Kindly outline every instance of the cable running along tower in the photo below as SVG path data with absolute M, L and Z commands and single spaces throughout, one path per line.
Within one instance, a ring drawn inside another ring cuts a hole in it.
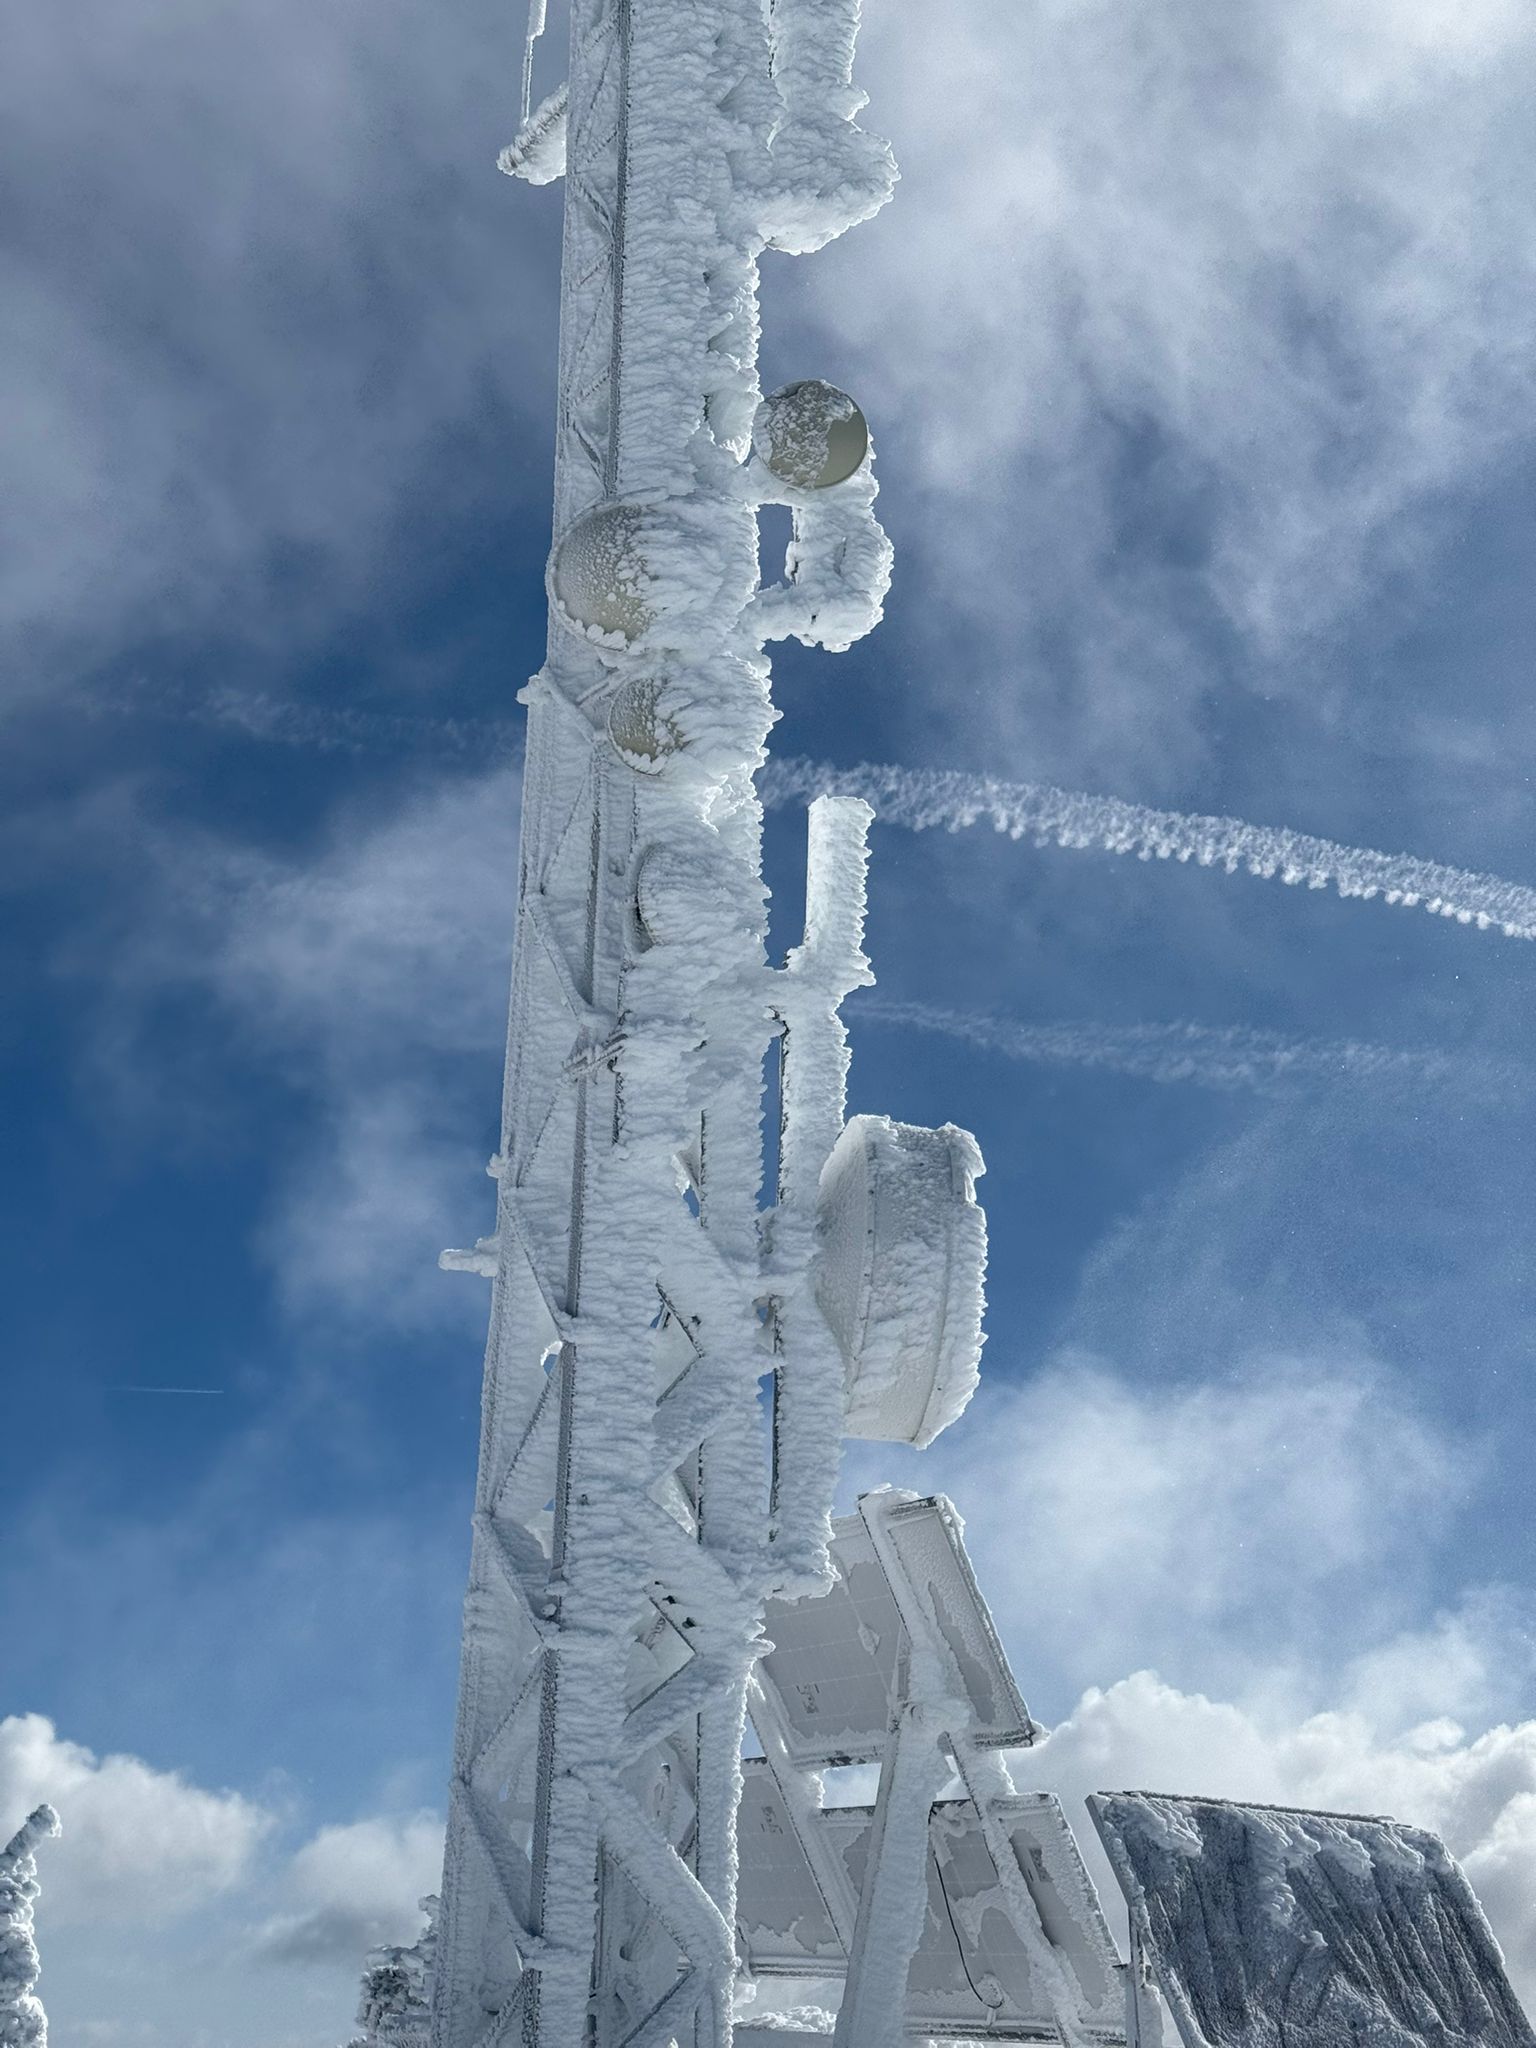
M 843 996 L 870 978 L 861 947 L 868 806 L 828 797 L 810 807 L 806 929 L 782 968 L 768 965 L 756 774 L 772 721 L 765 643 L 780 637 L 841 649 L 876 623 L 890 574 L 861 412 L 818 379 L 762 398 L 757 375 L 757 263 L 764 248 L 809 253 L 882 206 L 896 177 L 888 148 L 859 126 L 851 74 L 858 0 L 571 0 L 568 82 L 535 110 L 528 89 L 543 0 L 533 0 L 521 130 L 501 166 L 539 185 L 565 175 L 557 450 L 547 663 L 529 685 L 518 912 L 494 1234 L 443 1262 L 491 1276 L 493 1293 L 431 2033 L 433 2048 L 728 2048 L 736 1966 L 736 1825 L 745 1711 L 767 1603 L 825 1591 L 833 1491 L 843 1430 L 926 1442 L 969 1398 L 979 1345 L 983 1229 L 971 1186 L 981 1162 L 966 1134 L 844 1118 Z M 781 574 L 759 573 L 758 507 L 790 506 L 793 536 Z

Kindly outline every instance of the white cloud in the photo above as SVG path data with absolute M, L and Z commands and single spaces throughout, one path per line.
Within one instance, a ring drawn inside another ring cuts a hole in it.
M 473 9 L 457 12 L 449 32 L 414 9 L 227 3 L 212 13 L 192 0 L 151 0 L 131 10 L 87 0 L 17 18 L 0 87 L 0 151 L 34 228 L 0 256 L 0 303 L 12 397 L 0 425 L 13 519 L 0 574 L 0 628 L 32 628 L 29 659 L 8 672 L 12 689 L 39 688 L 57 679 L 44 651 L 55 636 L 89 660 L 146 626 L 158 640 L 189 624 L 284 647 L 317 621 L 326 629 L 361 599 L 411 488 L 419 489 L 454 431 L 548 403 L 530 338 L 552 314 L 557 210 L 509 206 L 493 163 L 509 114 L 508 96 L 490 89 L 499 21 Z M 85 175 L 77 143 L 85 132 L 100 176 Z
M 490 1056 L 503 1034 L 516 881 L 517 784 L 501 771 L 477 781 L 453 781 L 415 797 L 397 815 L 359 831 L 344 819 L 319 861 L 229 860 L 214 884 L 222 939 L 203 965 L 220 999 L 253 1041 L 303 1063 L 288 1070 L 311 1090 L 322 1112 L 313 1139 L 282 1189 L 262 1241 L 289 1302 L 299 1312 L 339 1310 L 355 1320 L 424 1323 L 484 1317 L 484 1295 L 471 1284 L 438 1273 L 437 1252 L 490 1226 L 493 1196 L 481 1170 L 494 1143 L 495 1079 Z
M 43 1967 L 41 1993 L 60 2037 L 129 2048 L 141 2041 L 186 2048 L 332 2048 L 345 2034 L 366 1952 L 380 1941 L 411 1940 L 420 1929 L 419 1899 L 440 1884 L 442 1820 L 427 1812 L 380 1814 L 321 1827 L 290 1849 L 279 1840 L 287 1815 L 235 1792 L 211 1792 L 129 1754 L 100 1756 L 60 1735 L 44 1715 L 28 1714 L 0 1720 L 0 1839 L 42 1798 L 57 1803 L 64 1831 L 40 1859 L 39 1942 Z
M 444 1833 L 440 1819 L 425 1813 L 403 1818 L 374 1818 L 323 1828 L 294 1854 L 283 1885 L 285 1911 L 264 1924 L 256 1940 L 257 1953 L 272 1961 L 304 1964 L 337 1960 L 360 1964 L 368 1949 L 381 1942 L 413 1940 L 420 1927 L 419 1899 L 439 1887 Z
M 503 1039 L 517 883 L 518 781 L 505 765 L 477 777 L 450 776 L 413 789 L 391 811 L 348 809 L 331 820 L 324 843 L 279 855 L 154 823 L 140 797 L 125 831 L 150 879 L 135 895 L 126 929 L 71 940 L 68 971 L 113 979 L 96 1054 L 103 1083 L 127 1096 L 122 1106 L 159 1131 L 210 1122 L 195 1096 L 200 1068 L 182 1072 L 151 1039 L 166 990 L 193 991 L 212 1006 L 239 1056 L 252 1059 L 303 1100 L 303 1143 L 285 1152 L 258 1245 L 293 1312 L 405 1325 L 482 1323 L 485 1297 L 473 1284 L 437 1272 L 437 1252 L 491 1227 L 494 1196 L 482 1170 L 496 1143 L 497 1054 Z
M 1043 1745 L 1011 1759 L 1019 1784 L 1050 1788 L 1065 1800 L 1107 1905 L 1118 1913 L 1116 1890 L 1080 1801 L 1090 1790 L 1145 1789 L 1387 1815 L 1437 1832 L 1462 1862 L 1505 1951 L 1517 1989 L 1529 2004 L 1536 1994 L 1536 1720 L 1497 1726 L 1473 1738 L 1445 1721 L 1387 1737 L 1367 1714 L 1329 1711 L 1297 1722 L 1271 1718 L 1168 1685 L 1144 1670 L 1105 1689 L 1091 1688 Z
M 439 1252 L 464 1237 L 492 1227 L 493 1191 L 482 1192 L 486 1147 L 477 1147 L 444 1116 L 442 1104 L 418 1086 L 397 1082 L 371 1096 L 362 1085 L 326 1091 L 324 1115 L 279 1192 L 257 1246 L 294 1314 L 341 1315 L 359 1325 L 386 1324 L 395 1330 L 464 1322 L 467 1333 L 483 1324 L 487 1297 L 469 1278 L 445 1276 L 436 1265 Z
M 986 1377 L 969 1415 L 923 1455 L 855 1450 L 849 1458 L 852 1483 L 885 1479 L 950 1493 L 961 1507 L 980 1582 L 1016 1655 L 1022 1683 L 1056 1697 L 1145 1661 L 1233 1688 L 1274 1690 L 1277 1671 L 1301 1697 L 1337 1697 L 1340 1684 L 1401 1720 L 1447 1709 L 1471 1715 L 1496 1709 L 1524 1667 L 1499 1666 L 1496 1648 L 1513 1640 L 1514 1602 L 1489 1595 L 1435 1624 L 1411 1645 L 1398 1633 L 1432 1603 L 1433 1565 L 1454 1524 L 1454 1501 L 1478 1462 L 1470 1444 L 1418 1416 L 1395 1379 L 1359 1355 L 1254 1358 L 1223 1379 L 1190 1383 L 1133 1380 L 1088 1357 L 1066 1356 L 1021 1387 Z M 1341 1681 L 1340 1630 L 1360 1654 Z
M 516 893 L 518 786 L 506 769 L 475 779 L 455 779 L 415 793 L 392 816 L 342 816 L 319 855 L 300 853 L 288 859 L 226 854 L 210 879 L 225 937 L 211 967 L 222 995 L 262 1034 L 304 1040 L 337 1062 L 354 1055 L 407 1057 L 414 1047 L 448 1053 L 482 1051 L 502 1038 Z
M 952 718 L 958 676 L 977 667 L 994 688 L 965 700 L 967 748 L 993 766 L 979 712 L 1042 771 L 1133 761 L 1142 777 L 1190 765 L 1204 692 L 1252 677 L 1268 689 L 1314 689 L 1316 634 L 1356 609 L 1390 570 L 1422 565 L 1450 492 L 1480 489 L 1529 442 L 1536 349 L 1526 311 L 1536 276 L 1525 206 L 1536 165 L 1529 101 L 1536 69 L 1536 24 L 1517 0 L 1420 0 L 1412 7 L 1333 0 L 1129 10 L 1105 0 L 1055 0 L 1022 11 L 962 0 L 932 33 L 910 7 L 869 10 L 860 60 L 874 123 L 894 136 L 905 177 L 888 213 L 797 277 L 912 485 L 925 491 L 912 525 L 947 660 L 932 718 Z
M 242 1883 L 272 1822 L 266 1810 L 236 1792 L 210 1792 L 190 1784 L 180 1773 L 159 1770 L 131 1755 L 98 1755 L 62 1737 L 44 1715 L 27 1714 L 0 1720 L 0 1814 L 21 1817 L 44 1799 L 56 1806 L 65 1824 L 62 1839 L 48 1845 L 44 1890 L 49 1923 L 103 1921 L 150 1924 L 170 1918 Z M 11 1832 L 0 1820 L 0 1835 Z

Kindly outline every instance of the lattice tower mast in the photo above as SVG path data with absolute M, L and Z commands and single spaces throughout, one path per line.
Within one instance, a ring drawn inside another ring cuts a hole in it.
M 494 1278 L 432 2024 L 433 2047 L 726 2048 L 731 2036 L 736 1811 L 745 1695 L 767 1598 L 821 1589 L 849 1363 L 824 1306 L 816 1210 L 822 1169 L 844 1129 L 843 995 L 870 976 L 861 949 L 867 806 L 825 798 L 812 808 L 806 937 L 777 971 L 767 964 L 756 772 L 772 720 L 764 642 L 780 636 L 843 647 L 877 621 L 890 570 L 859 413 L 840 393 L 814 381 L 762 400 L 757 377 L 757 259 L 765 247 L 808 252 L 880 207 L 895 177 L 888 149 L 857 126 L 851 71 L 858 0 L 572 0 L 568 85 L 530 114 L 502 166 L 541 184 L 567 171 L 548 660 L 529 686 L 518 909 L 494 1235 L 444 1261 Z M 791 505 L 794 534 L 782 581 L 760 582 L 758 506 Z M 777 1040 L 781 1131 L 772 1210 L 762 1210 L 764 1069 Z M 953 1154 L 967 1201 L 975 1158 Z

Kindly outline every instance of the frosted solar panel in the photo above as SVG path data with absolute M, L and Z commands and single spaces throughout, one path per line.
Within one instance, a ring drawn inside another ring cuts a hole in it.
M 920 2037 L 964 2038 L 977 2034 L 1000 2041 L 1049 2041 L 1057 2038 L 1051 2009 L 1032 1968 L 1025 1938 L 1013 1922 L 974 1808 L 968 1800 L 939 1802 L 931 1818 L 927 1911 L 908 1981 L 908 2031 Z M 996 1810 L 1045 1928 L 1079 1993 L 1079 2020 L 1090 2041 L 1116 2044 L 1124 2039 L 1118 1957 L 1058 1805 L 1048 1794 L 1031 1794 L 998 1803 Z M 847 1967 L 809 1868 L 776 1797 L 755 1790 L 768 1771 L 752 1767 L 743 1810 L 753 1815 L 741 1837 L 739 1911 L 745 1963 L 750 1975 L 808 1978 L 842 1975 Z M 855 1897 L 863 1884 L 872 1815 L 870 1807 L 828 1808 L 814 1818 L 846 1868 Z
M 1185 2048 L 1466 2048 L 1536 2048 L 1536 2038 L 1509 1985 L 1497 1945 L 1464 1875 L 1436 1836 L 1392 1821 L 1143 1793 L 1096 1794 L 1088 1804 Z
M 764 1629 L 776 1647 L 759 1664 L 760 1677 L 780 1701 L 790 1758 L 799 1769 L 818 1769 L 878 1759 L 884 1749 L 903 1623 L 895 1597 L 862 1519 L 855 1515 L 835 1524 L 833 1552 L 838 1577 L 831 1591 L 817 1599 L 769 1603 Z M 1034 1732 L 972 1574 L 953 1512 L 940 1498 L 909 1501 L 884 1511 L 884 1524 L 917 1599 L 951 1651 L 973 1714 L 968 1736 L 981 1748 L 1030 1742 Z
M 797 1838 L 773 1776 L 760 1759 L 743 1761 L 743 1787 L 737 1831 L 739 1867 L 737 1916 L 740 1945 L 750 1975 L 809 1977 L 843 1974 L 847 1960 L 809 1862 Z

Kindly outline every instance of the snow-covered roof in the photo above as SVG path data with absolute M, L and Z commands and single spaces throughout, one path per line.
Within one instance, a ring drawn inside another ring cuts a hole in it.
M 1507 1980 L 1500 1951 L 1466 1877 L 1437 1836 L 1397 1821 L 1139 1792 L 1094 1794 L 1088 1804 L 1130 1908 L 1132 1923 L 1186 2048 L 1521 2048 L 1536 2048 L 1536 2038 Z

